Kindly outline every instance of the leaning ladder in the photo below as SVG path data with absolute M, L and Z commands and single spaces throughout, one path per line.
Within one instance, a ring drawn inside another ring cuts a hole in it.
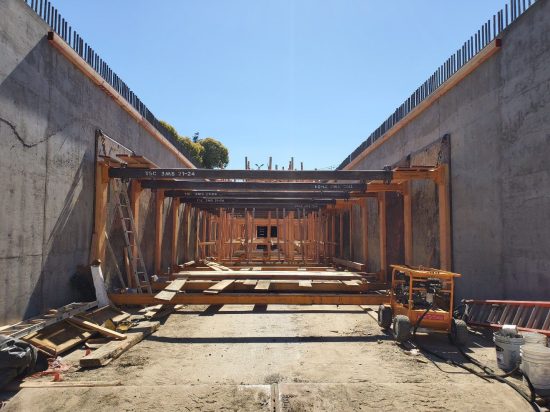
M 465 319 L 468 324 L 475 326 L 486 326 L 495 328 L 499 328 L 506 324 L 512 324 L 517 326 L 519 331 L 537 332 L 550 336 L 550 302 L 540 301 L 516 301 L 494 300 L 464 300 L 465 305 L 466 303 Z
M 113 179 L 114 183 L 114 195 L 116 206 L 121 222 L 127 252 L 131 270 L 133 275 L 138 293 L 152 293 L 151 285 L 149 279 L 139 244 L 137 237 L 137 232 L 133 215 L 131 209 L 128 194 L 128 185 L 120 179 Z

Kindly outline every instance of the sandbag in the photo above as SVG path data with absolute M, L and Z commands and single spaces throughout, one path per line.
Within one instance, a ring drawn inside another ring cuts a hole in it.
M 36 364 L 38 354 L 36 348 L 30 344 L 21 340 L 12 338 L 4 335 L 0 335 L 0 389 L 17 377 L 22 376 L 33 371 Z

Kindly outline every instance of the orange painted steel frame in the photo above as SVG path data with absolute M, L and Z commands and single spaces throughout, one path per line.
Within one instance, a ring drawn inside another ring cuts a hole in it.
M 420 327 L 431 329 L 431 330 L 450 333 L 451 329 L 451 324 L 453 316 L 454 284 L 454 279 L 462 276 L 456 273 L 436 269 L 426 268 L 419 268 L 397 265 L 391 265 L 392 269 L 392 281 L 390 297 L 390 304 L 394 316 L 399 315 L 406 315 L 409 319 L 412 326 L 416 325 L 420 317 L 426 312 L 426 308 L 414 309 L 413 292 L 419 289 L 414 287 L 414 283 L 420 281 L 424 281 L 428 279 L 438 279 L 442 281 L 444 285 L 450 286 L 450 289 L 442 289 L 439 293 L 449 294 L 449 306 L 448 310 L 439 309 L 431 310 L 423 317 Z M 396 279 L 396 275 L 399 271 L 409 278 L 409 298 L 407 306 L 396 300 L 395 291 L 396 286 L 400 283 L 407 282 Z

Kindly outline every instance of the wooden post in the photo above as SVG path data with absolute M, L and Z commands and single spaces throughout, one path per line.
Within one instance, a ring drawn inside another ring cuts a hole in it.
M 413 253 L 413 245 L 412 222 L 412 206 L 411 189 L 411 185 L 410 181 L 403 183 L 403 201 L 404 223 L 404 242 L 405 264 L 408 265 L 412 265 Z
M 339 256 L 340 258 L 344 258 L 343 253 L 344 248 L 343 243 L 344 231 L 343 233 L 344 227 L 344 218 L 343 214 L 340 210 L 339 213 L 339 232 L 340 230 L 339 237 Z
M 291 262 L 294 262 L 294 211 L 290 212 L 289 213 L 289 217 L 288 222 L 289 220 L 288 231 L 288 256 Z
M 365 271 L 368 271 L 367 267 L 368 265 L 368 250 L 369 252 L 368 245 L 368 198 L 363 198 L 361 204 L 361 218 L 363 225 L 362 235 L 363 241 L 363 251 L 364 257 Z
M 180 207 L 180 198 L 172 198 L 172 231 L 171 254 L 171 267 L 175 267 L 178 263 L 178 250 L 179 228 L 180 213 L 179 215 Z
M 349 209 L 349 260 L 352 261 L 354 260 L 353 245 L 353 227 L 354 229 L 353 222 L 353 214 L 354 210 L 353 208 L 353 204 L 350 204 Z
M 267 254 L 268 260 L 270 263 L 271 259 L 271 211 L 269 211 L 268 214 L 267 236 L 268 243 L 267 248 Z M 271 156 L 270 158 L 270 163 L 271 161 Z
M 381 281 L 386 281 L 387 267 L 387 244 L 386 221 L 386 196 L 385 192 L 381 192 L 383 193 L 378 193 L 379 215 L 379 225 L 380 247 L 380 264 L 381 270 L 380 275 Z
M 244 219 L 245 217 L 244 225 L 245 249 L 246 259 L 247 263 L 250 263 L 250 214 L 248 211 L 248 209 L 244 209 Z
M 95 185 L 95 205 L 94 228 L 92 246 L 91 261 L 100 260 L 104 262 L 106 245 L 106 234 L 107 226 L 106 222 L 107 216 L 108 190 L 109 188 L 108 165 L 101 162 L 97 162 L 95 172 L 96 172 Z
M 206 254 L 206 246 L 205 242 L 207 241 L 207 218 L 208 212 L 204 211 L 202 213 L 202 218 L 201 227 L 202 231 L 201 236 L 202 240 L 201 245 L 201 258 L 204 259 L 207 257 Z
M 234 208 L 233 208 L 230 215 L 229 220 L 229 260 L 231 264 L 233 260 L 233 232 L 234 212 Z
M 197 208 L 194 208 L 195 212 L 195 257 L 194 259 L 197 263 L 200 259 L 200 233 L 202 218 L 201 214 L 204 213 Z
M 155 274 L 161 275 L 161 255 L 162 249 L 163 227 L 163 216 L 164 194 L 164 189 L 157 189 L 156 193 L 155 206 L 155 239 L 154 262 Z
M 439 174 L 437 182 L 438 189 L 439 211 L 440 258 L 440 265 L 441 269 L 450 271 L 452 268 L 452 243 L 451 224 L 450 199 L 449 176 L 449 166 L 444 164 L 439 167 Z
M 279 210 L 280 209 L 276 208 L 276 217 L 277 237 L 277 260 L 279 263 L 281 258 L 280 247 L 280 242 L 281 232 L 279 214 Z
M 331 243 L 330 248 L 331 254 L 331 258 L 335 258 L 336 248 L 336 213 L 335 209 L 333 209 L 331 215 Z
M 185 262 L 193 259 L 189 255 L 189 249 L 190 241 L 189 237 L 190 213 L 191 208 L 189 204 L 183 203 L 184 220 L 183 225 L 183 256 L 182 260 Z

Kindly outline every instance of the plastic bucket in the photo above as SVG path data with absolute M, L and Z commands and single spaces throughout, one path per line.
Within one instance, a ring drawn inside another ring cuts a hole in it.
M 507 372 L 511 371 L 518 366 L 521 360 L 520 351 L 521 346 L 524 342 L 523 337 L 519 335 L 513 336 L 504 336 L 499 332 L 495 332 L 493 336 L 496 351 L 497 363 L 499 368 Z
M 522 365 L 522 370 L 529 378 L 534 387 L 540 395 L 547 396 L 550 392 L 550 348 L 539 344 L 531 344 L 524 344 L 521 349 Z
M 538 344 L 543 346 L 547 346 L 547 339 L 546 335 L 539 333 L 532 332 L 528 332 L 526 333 L 522 333 L 522 335 L 524 339 L 524 344 Z

